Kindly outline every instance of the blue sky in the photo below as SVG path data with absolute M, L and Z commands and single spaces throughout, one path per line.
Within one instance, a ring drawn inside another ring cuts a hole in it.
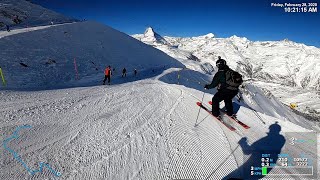
M 284 8 L 276 7 L 271 7 L 271 3 L 294 3 L 303 1 L 291 0 L 190 0 L 161 0 L 157 1 L 147 0 L 35 0 L 33 1 L 45 7 L 61 13 L 70 16 L 80 19 L 94 20 L 103 23 L 128 34 L 132 34 L 143 33 L 146 27 L 151 26 L 161 35 L 186 37 L 202 35 L 212 32 L 218 37 L 228 37 L 235 35 L 247 38 L 254 41 L 263 40 L 281 40 L 287 38 L 293 41 L 315 46 L 320 47 L 320 12 L 314 13 L 288 13 L 284 12 Z M 316 2 L 320 0 L 312 0 L 304 2 Z M 320 9 L 320 2 L 318 2 L 318 12 Z

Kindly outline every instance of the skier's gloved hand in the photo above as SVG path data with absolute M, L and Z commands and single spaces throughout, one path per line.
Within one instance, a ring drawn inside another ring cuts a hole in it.
M 207 83 L 204 87 L 205 89 L 209 89 L 209 85 Z

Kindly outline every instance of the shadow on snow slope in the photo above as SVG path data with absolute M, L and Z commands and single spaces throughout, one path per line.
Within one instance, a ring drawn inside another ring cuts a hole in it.
M 281 150 L 284 145 L 286 141 L 283 135 L 279 134 L 281 130 L 281 126 L 276 123 L 269 126 L 269 130 L 268 135 L 258 140 L 251 145 L 248 144 L 247 139 L 248 138 L 244 137 L 238 142 L 241 147 L 244 154 L 245 155 L 251 155 L 244 164 L 237 169 L 236 169 L 224 178 L 222 179 L 225 180 L 236 177 L 238 178 L 249 179 L 253 179 L 255 180 L 263 178 L 266 175 L 260 175 L 252 176 L 250 172 L 251 172 L 251 167 L 261 167 L 261 160 L 262 154 L 271 154 L 268 158 L 273 160 L 273 162 L 277 162 L 278 158 L 278 154 L 280 154 Z M 268 168 L 269 173 L 273 167 Z

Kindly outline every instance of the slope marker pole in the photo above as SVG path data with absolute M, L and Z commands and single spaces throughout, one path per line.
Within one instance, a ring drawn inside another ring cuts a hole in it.
M 197 126 L 197 122 L 201 108 L 199 105 L 199 109 L 198 114 L 196 119 L 195 128 Z M 203 99 L 204 99 L 205 92 L 204 92 L 202 97 L 201 104 L 203 103 Z
M 0 77 L 1 75 L 3 85 L 6 86 L 6 82 L 1 68 L 0 66 Z
M 74 58 L 74 64 L 76 76 L 76 80 L 80 79 L 79 78 L 79 76 L 76 62 L 76 58 Z

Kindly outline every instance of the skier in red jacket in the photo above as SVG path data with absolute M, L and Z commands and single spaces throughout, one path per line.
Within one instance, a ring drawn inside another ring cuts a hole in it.
M 108 78 L 108 85 L 110 85 L 111 75 L 111 66 L 109 65 L 105 70 L 105 77 L 103 81 L 103 85 L 105 85 L 105 82 Z

